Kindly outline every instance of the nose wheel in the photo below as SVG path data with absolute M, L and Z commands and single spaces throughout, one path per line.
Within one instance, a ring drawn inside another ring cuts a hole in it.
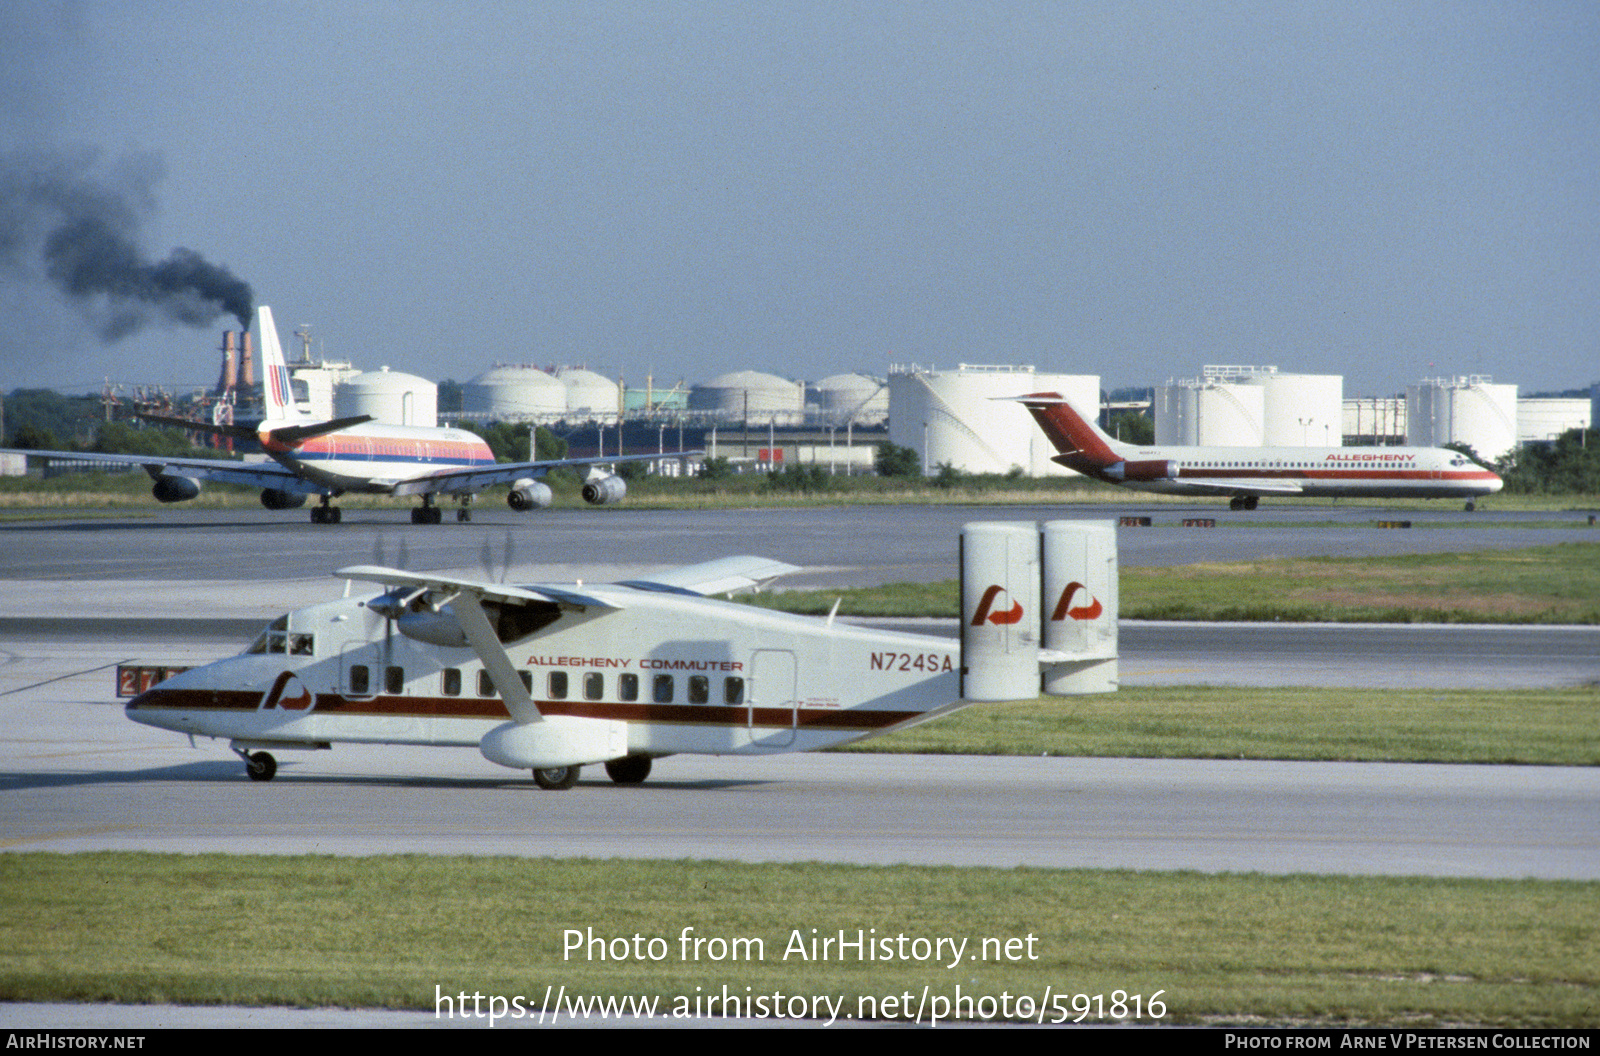
M 272 780 L 277 771 L 277 763 L 273 755 L 264 751 L 251 753 L 235 748 L 234 750 L 245 763 L 247 776 L 253 781 L 265 782 Z

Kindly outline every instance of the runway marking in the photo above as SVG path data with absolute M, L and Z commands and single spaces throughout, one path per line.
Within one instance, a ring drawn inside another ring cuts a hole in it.
M 40 687 L 64 680 L 101 671 L 131 662 L 130 660 L 120 660 L 81 671 L 71 672 L 29 685 L 17 687 L 9 690 L 0 691 L 0 697 Z
M 0 840 L 0 848 L 8 848 L 33 843 L 61 839 L 68 839 L 136 829 L 139 826 L 127 825 L 107 825 L 75 830 L 65 830 L 28 837 L 22 837 Z

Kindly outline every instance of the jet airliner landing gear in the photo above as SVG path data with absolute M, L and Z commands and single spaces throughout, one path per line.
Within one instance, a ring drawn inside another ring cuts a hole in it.
M 536 784 L 542 789 L 551 790 L 569 789 L 576 784 L 581 770 L 581 766 L 567 766 L 532 770 L 532 774 Z
M 1465 512 L 1475 512 L 1476 508 L 1476 503 L 1472 500 L 1467 500 L 1464 506 Z
M 263 751 L 251 753 L 235 747 L 234 751 L 245 761 L 247 774 L 251 780 L 264 782 L 272 780 L 277 770 L 277 764 L 275 759 L 270 753 Z
M 1254 510 L 1258 507 L 1259 497 L 1252 495 L 1242 495 L 1233 497 L 1230 501 L 1229 508 L 1234 511 L 1247 510 Z
M 423 499 L 423 506 L 412 509 L 411 514 L 412 524 L 440 524 L 442 520 L 442 511 L 433 504 L 433 496 L 424 494 Z
M 470 494 L 461 496 L 459 500 L 460 504 L 456 512 L 456 520 L 461 523 L 471 522 L 471 505 L 474 497 Z
M 318 524 L 340 524 L 342 512 L 340 508 L 331 505 L 331 495 L 325 494 L 321 497 L 321 504 L 309 510 L 311 523 Z

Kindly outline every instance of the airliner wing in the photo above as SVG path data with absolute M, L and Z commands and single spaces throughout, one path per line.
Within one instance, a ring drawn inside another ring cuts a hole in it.
M 1213 491 L 1219 494 L 1236 495 L 1259 495 L 1263 494 L 1298 495 L 1303 493 L 1303 486 L 1297 482 L 1285 480 L 1264 480 L 1258 479 L 1244 480 L 1220 478 L 1200 480 L 1184 478 L 1180 481 L 1185 488 L 1197 491 Z
M 62 461 L 96 462 L 114 465 L 141 467 L 153 480 L 163 476 L 178 476 L 271 489 L 297 494 L 318 494 L 322 489 L 275 462 L 247 462 L 231 459 L 203 459 L 130 454 L 115 454 L 17 449 L 6 449 L 1 452 Z
M 699 455 L 703 451 L 684 451 L 658 454 L 626 455 L 495 464 L 478 468 L 444 469 L 394 483 L 389 491 L 396 496 L 427 494 L 475 492 L 499 484 L 508 484 L 521 479 L 542 477 L 551 470 L 561 468 L 578 468 L 627 462 L 662 461 Z

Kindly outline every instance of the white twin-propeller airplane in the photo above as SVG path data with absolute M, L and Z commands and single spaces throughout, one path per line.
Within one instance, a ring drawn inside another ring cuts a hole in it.
M 1042 392 L 1011 398 L 1025 406 L 1058 452 L 1051 460 L 1095 479 L 1146 491 L 1194 495 L 1230 495 L 1230 509 L 1256 509 L 1260 496 L 1311 497 L 1464 498 L 1466 511 L 1475 510 L 1477 498 L 1500 491 L 1502 479 L 1460 453 L 1446 448 L 1384 447 L 1134 447 L 1112 439 L 1056 392 Z
M 1118 580 L 1115 529 L 1105 522 L 969 523 L 962 532 L 962 635 L 960 640 L 863 628 L 827 618 L 788 615 L 710 597 L 759 585 L 798 568 L 758 557 L 731 557 L 619 583 L 507 586 L 370 566 L 343 568 L 336 576 L 383 585 L 385 593 L 312 605 L 275 620 L 244 654 L 177 674 L 135 696 L 125 707 L 130 720 L 190 735 L 227 738 L 253 780 L 270 780 L 278 770 L 274 750 L 325 749 L 338 742 L 476 747 L 492 763 L 528 771 L 543 788 L 570 788 L 584 765 L 602 763 L 613 782 L 630 785 L 646 780 L 655 759 L 678 753 L 748 755 L 810 751 L 903 729 L 977 702 L 1108 692 L 1117 688 Z
M 297 407 L 270 307 L 257 310 L 263 361 L 263 419 L 256 427 L 212 425 L 145 414 L 141 418 L 258 442 L 273 461 L 253 463 L 228 460 L 26 450 L 10 452 L 34 456 L 141 466 L 154 481 L 153 496 L 164 504 L 196 498 L 203 479 L 261 487 L 261 504 L 271 510 L 301 508 L 310 496 L 320 496 L 320 504 L 310 511 L 312 523 L 332 524 L 341 521 L 341 511 L 331 500 L 347 492 L 420 497 L 422 504 L 411 511 L 414 524 L 438 524 L 443 517 L 434 500 L 442 496 L 458 501 L 457 520 L 470 521 L 470 505 L 477 492 L 495 485 L 509 484 L 508 505 L 519 512 L 551 505 L 554 493 L 540 478 L 554 468 L 587 468 L 582 494 L 591 505 L 618 503 L 626 494 L 625 482 L 605 468 L 624 461 L 662 461 L 701 453 L 685 452 L 497 464 L 487 444 L 477 434 L 461 429 L 380 424 L 364 416 L 321 421 Z

